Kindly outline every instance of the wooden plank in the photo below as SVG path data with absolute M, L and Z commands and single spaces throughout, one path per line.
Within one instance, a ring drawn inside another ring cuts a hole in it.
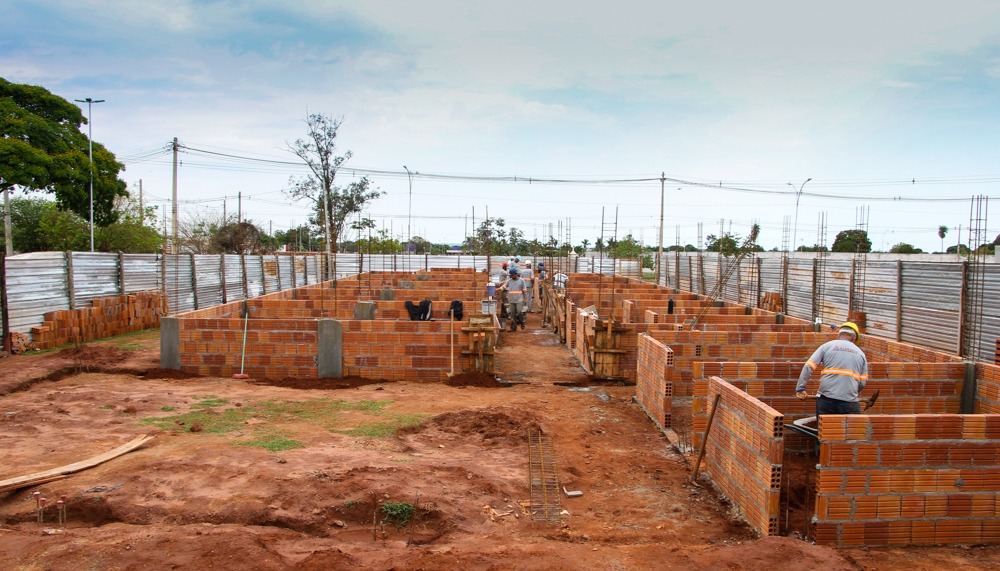
M 142 433 L 131 441 L 112 450 L 86 460 L 41 472 L 12 478 L 0 481 L 0 493 L 31 486 L 61 478 L 69 474 L 93 467 L 127 453 L 139 447 L 154 437 Z

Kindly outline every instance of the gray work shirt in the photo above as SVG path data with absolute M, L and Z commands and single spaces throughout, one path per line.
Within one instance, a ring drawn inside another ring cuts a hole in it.
M 811 356 L 801 371 L 796 388 L 796 392 L 804 391 L 807 383 L 821 363 L 822 365 L 820 384 L 817 394 L 833 399 L 850 402 L 857 402 L 860 390 L 864 388 L 868 379 L 868 363 L 864 352 L 852 342 L 844 339 L 837 339 L 821 345 Z
M 527 283 L 520 277 L 512 277 L 506 281 L 506 288 L 508 292 L 508 298 L 511 303 L 518 303 L 523 301 L 523 295 L 524 291 L 527 287 Z

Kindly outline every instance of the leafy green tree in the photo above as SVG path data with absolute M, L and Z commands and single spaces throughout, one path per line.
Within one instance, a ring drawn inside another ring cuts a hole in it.
M 90 231 L 89 222 L 73 212 L 54 208 L 45 211 L 40 221 L 39 228 L 47 250 L 63 251 L 68 250 L 78 251 L 89 250 Z
M 430 253 L 432 245 L 429 241 L 419 236 L 412 236 L 409 243 L 413 245 L 411 249 L 415 254 L 426 254 Z
M 353 156 L 349 150 L 342 155 L 337 155 L 336 137 L 343 120 L 320 114 L 310 114 L 306 121 L 308 129 L 307 138 L 296 140 L 288 149 L 301 159 L 311 171 L 311 176 L 290 179 L 285 194 L 296 200 L 306 199 L 313 202 L 313 211 L 310 222 L 321 229 L 321 233 L 326 237 L 326 249 L 328 253 L 338 251 L 338 242 L 343 239 L 348 220 L 363 211 L 368 203 L 385 194 L 373 187 L 366 176 L 343 187 L 334 186 L 334 182 L 338 169 Z
M 868 234 L 865 230 L 853 229 L 840 231 L 836 236 L 831 252 L 863 253 L 867 253 L 871 252 L 872 243 L 869 239 Z
M 962 245 L 950 246 L 946 249 L 946 253 L 953 254 L 957 253 L 964 256 L 969 254 L 970 251 L 967 245 L 961 244 Z
M 796 251 L 803 252 L 829 252 L 829 247 L 825 246 L 821 246 L 817 244 L 810 246 L 802 245 L 798 247 Z
M 890 248 L 889 253 L 904 254 L 913 254 L 924 253 L 921 249 L 917 248 L 910 244 L 901 242 L 897 244 Z
M 161 249 L 163 242 L 163 238 L 155 229 L 149 226 L 140 224 L 135 221 L 123 221 L 98 228 L 95 232 L 95 249 L 106 252 L 141 253 L 155 253 Z
M 480 223 L 474 235 L 467 237 L 463 245 L 463 251 L 475 255 L 502 255 L 508 253 L 507 232 L 504 228 L 505 222 L 503 218 L 490 217 Z
M 58 206 L 71 210 L 87 221 L 90 216 L 90 191 L 91 169 L 87 136 L 80 128 L 87 121 L 79 107 L 39 86 L 15 84 L 0 77 L 0 191 L 18 188 L 53 193 Z M 118 178 L 124 167 L 102 144 L 93 141 L 93 192 L 94 224 L 103 226 L 116 221 L 115 197 L 126 194 L 126 184 Z
M 18 253 L 37 251 L 43 251 L 49 249 L 41 230 L 41 220 L 47 212 L 59 210 L 52 200 L 36 197 L 15 197 L 10 199 L 13 250 Z M 0 246 L 6 246 L 4 237 L 0 234 Z
M 718 252 L 727 257 L 735 254 L 738 250 L 740 245 L 741 237 L 737 234 L 727 232 L 720 236 L 713 234 L 707 235 L 707 240 L 706 251 L 714 252 Z
M 940 225 L 937 233 L 940 239 L 941 239 L 942 251 L 945 251 L 944 244 L 944 240 L 949 231 L 948 226 Z
M 630 259 L 641 258 L 644 247 L 629 233 L 624 239 L 616 241 L 612 240 L 609 246 L 610 255 L 617 258 Z

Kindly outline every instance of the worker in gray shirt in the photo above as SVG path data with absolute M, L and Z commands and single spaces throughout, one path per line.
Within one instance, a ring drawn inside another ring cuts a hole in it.
M 817 416 L 825 414 L 860 414 L 861 410 L 858 400 L 858 394 L 866 385 L 868 378 L 868 365 L 866 355 L 857 345 L 860 334 L 857 324 L 846 322 L 838 330 L 838 338 L 823 344 L 814 352 L 802 369 L 796 388 L 796 396 L 801 399 L 807 398 L 806 384 L 822 363 L 819 389 L 816 394 L 816 404 Z
M 525 316 L 523 308 L 524 304 L 524 292 L 526 288 L 526 283 L 520 276 L 518 269 L 511 269 L 508 278 L 503 287 L 507 293 L 508 303 L 508 316 L 510 319 L 510 331 L 515 331 L 518 323 L 523 331 L 525 328 Z
M 520 277 L 525 280 L 526 284 L 525 294 L 524 311 L 528 313 L 532 311 L 534 295 L 533 296 L 534 275 L 531 261 L 526 261 L 524 264 L 524 268 L 520 270 Z

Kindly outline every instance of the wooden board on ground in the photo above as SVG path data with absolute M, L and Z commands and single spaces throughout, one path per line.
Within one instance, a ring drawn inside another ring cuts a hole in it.
M 69 474 L 93 467 L 112 459 L 125 454 L 152 440 L 153 436 L 144 434 L 138 436 L 131 441 L 112 450 L 86 460 L 41 472 L 12 478 L 0 481 L 0 493 L 47 482 L 62 478 Z

